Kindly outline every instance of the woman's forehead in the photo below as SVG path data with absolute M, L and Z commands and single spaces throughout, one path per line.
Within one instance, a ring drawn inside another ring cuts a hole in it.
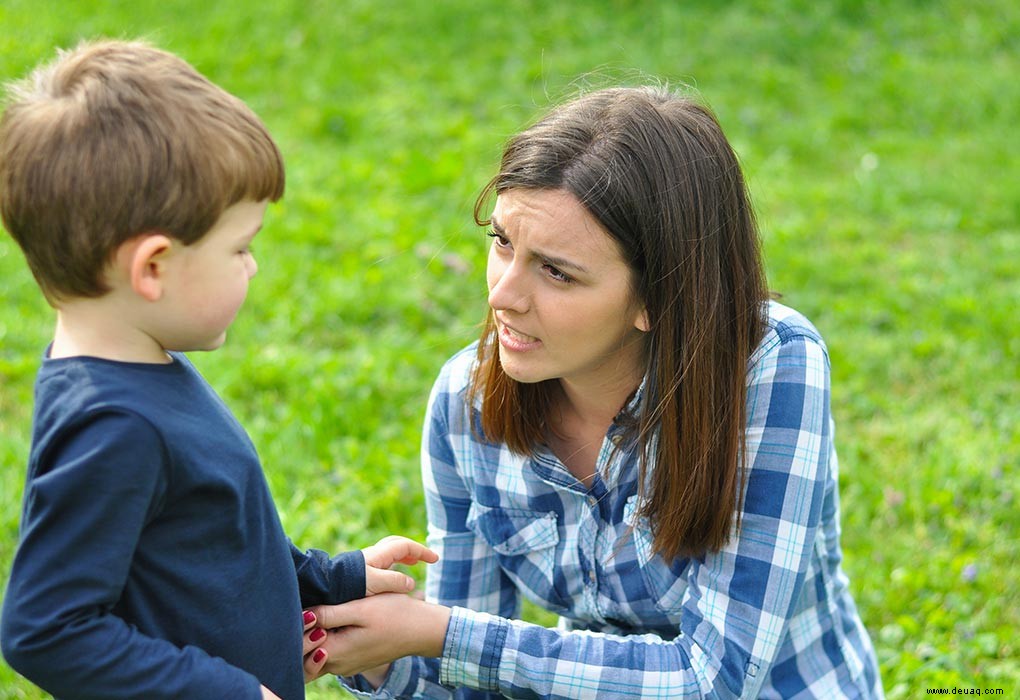
M 555 246 L 560 253 L 570 249 L 587 250 L 600 255 L 619 252 L 615 241 L 593 216 L 571 192 L 558 189 L 512 189 L 501 193 L 497 198 L 492 217 L 493 226 L 509 237 L 526 236 L 529 244 Z

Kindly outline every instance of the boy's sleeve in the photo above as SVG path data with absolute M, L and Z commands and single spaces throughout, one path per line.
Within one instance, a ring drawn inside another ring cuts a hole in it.
M 347 552 L 331 557 L 325 552 L 313 549 L 302 551 L 291 542 L 291 550 L 299 586 L 302 607 L 331 604 L 339 604 L 364 597 L 366 592 L 366 568 L 364 556 L 360 550 Z
M 4 657 L 15 670 L 55 696 L 70 700 L 83 697 L 126 698 L 261 698 L 257 678 L 193 646 L 179 647 L 168 641 L 147 636 L 116 614 L 144 525 L 160 510 L 167 489 L 166 456 L 160 436 L 147 421 L 127 413 L 103 413 L 89 416 L 42 454 L 26 485 L 19 546 L 4 599 L 0 636 Z

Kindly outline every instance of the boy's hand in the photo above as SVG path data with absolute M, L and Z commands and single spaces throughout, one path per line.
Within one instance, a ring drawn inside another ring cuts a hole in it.
M 400 572 L 388 570 L 396 563 L 410 565 L 423 561 L 431 564 L 438 560 L 438 555 L 427 547 L 407 538 L 396 536 L 388 536 L 373 545 L 361 550 L 365 558 L 366 568 L 366 596 L 387 592 L 404 593 L 413 590 L 415 584 L 414 579 Z

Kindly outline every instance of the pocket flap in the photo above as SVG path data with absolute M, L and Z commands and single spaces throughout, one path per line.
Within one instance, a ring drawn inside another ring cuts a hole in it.
M 479 532 L 490 544 L 496 552 L 505 555 L 518 555 L 555 546 L 559 540 L 556 512 L 537 512 L 494 508 L 478 513 L 474 523 Z

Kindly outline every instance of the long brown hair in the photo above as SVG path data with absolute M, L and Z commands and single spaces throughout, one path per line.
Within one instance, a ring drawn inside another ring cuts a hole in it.
M 744 489 L 744 464 L 746 369 L 750 355 L 762 336 L 768 295 L 754 216 L 738 160 L 712 112 L 688 97 L 659 88 L 614 88 L 594 92 L 561 106 L 507 142 L 498 174 L 489 182 L 475 203 L 475 221 L 487 226 L 483 211 L 493 195 L 513 188 L 562 189 L 573 194 L 616 241 L 634 273 L 635 289 L 649 316 L 647 383 L 634 428 L 641 452 L 642 515 L 652 524 L 655 550 L 664 557 L 697 556 L 727 543 Z M 498 358 L 494 319 L 490 311 L 478 347 L 478 361 L 470 386 L 470 396 L 482 398 L 481 429 L 487 439 L 504 442 L 514 452 L 531 455 L 546 438 L 546 418 L 555 398 L 556 379 L 533 384 L 519 383 L 504 374 Z

